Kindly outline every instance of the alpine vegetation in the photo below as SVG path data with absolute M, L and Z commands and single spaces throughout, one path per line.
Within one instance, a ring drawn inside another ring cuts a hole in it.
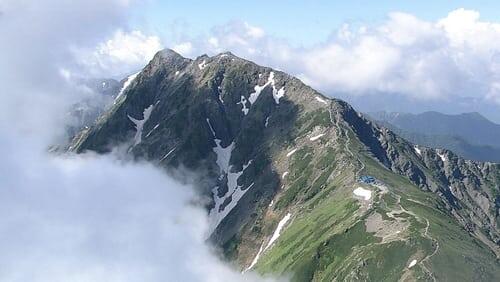
M 248 23 L 236 21 L 191 39 L 189 23 L 176 18 L 175 7 L 186 7 L 184 17 L 197 20 L 197 28 L 209 22 L 207 14 L 223 20 L 233 6 L 201 2 L 192 7 L 182 1 L 168 2 L 169 12 L 161 13 L 165 1 L 98 0 L 78 1 L 28 1 L 0 0 L 0 97 L 0 251 L 0 282 L 132 281 L 210 281 L 500 281 L 500 164 L 488 162 L 495 159 L 495 125 L 476 114 L 453 116 L 431 114 L 431 119 L 408 115 L 412 121 L 393 114 L 373 121 L 331 93 L 360 97 L 417 96 L 433 99 L 480 88 L 485 99 L 498 100 L 497 24 L 479 21 L 480 16 L 460 8 L 435 24 L 403 13 L 391 13 L 386 23 L 370 28 L 342 28 L 325 43 L 311 46 L 290 47 L 289 42 Z M 305 4 L 283 5 L 255 2 L 245 10 L 248 18 L 269 16 L 287 28 L 275 34 L 300 33 L 306 21 L 295 18 L 293 24 L 284 17 Z M 444 132 L 465 141 L 459 144 L 425 139 L 432 130 L 433 138 Z M 153 33 L 165 19 L 174 21 L 163 35 Z M 320 13 L 313 15 L 296 10 L 302 17 L 325 24 Z M 172 49 L 162 47 L 162 36 L 171 37 Z M 307 23 L 308 37 L 317 33 Z
M 154 163 L 167 171 L 179 168 L 204 172 L 203 177 L 211 180 L 196 183 L 196 191 L 206 199 L 205 210 L 208 215 L 208 227 L 205 238 L 218 249 L 224 259 L 232 261 L 241 272 L 288 277 L 293 281 L 354 280 L 390 281 L 397 280 L 457 280 L 492 281 L 500 278 L 498 212 L 496 197 L 499 192 L 500 167 L 495 164 L 464 160 L 450 151 L 414 145 L 385 128 L 371 122 L 344 101 L 328 98 L 288 74 L 258 65 L 227 52 L 212 56 L 203 55 L 195 59 L 185 58 L 171 50 L 165 49 L 157 53 L 138 75 L 122 96 L 92 127 L 75 136 L 70 149 L 76 153 L 94 152 L 107 154 L 114 144 L 127 144 L 129 152 L 135 159 Z

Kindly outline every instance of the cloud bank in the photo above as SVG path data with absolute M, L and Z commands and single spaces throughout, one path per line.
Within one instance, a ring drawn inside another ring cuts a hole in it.
M 410 14 L 397 12 L 389 14 L 385 21 L 375 26 L 356 25 L 356 26 L 345 25 L 332 34 L 326 41 L 306 48 L 291 45 L 287 40 L 267 34 L 263 29 L 240 22 L 232 22 L 226 25 L 214 28 L 206 35 L 181 42 L 174 46 L 185 48 L 173 48 L 185 55 L 191 56 L 203 53 L 213 54 L 227 50 L 260 63 L 273 66 L 298 76 L 306 82 L 330 95 L 343 94 L 354 96 L 361 96 L 385 93 L 398 95 L 417 100 L 445 100 L 460 96 L 472 97 L 500 103 L 500 64 L 500 23 L 482 21 L 478 12 L 472 10 L 458 9 L 451 12 L 445 17 L 433 22 L 422 20 Z
M 67 81 L 73 75 L 69 70 L 77 63 L 72 52 L 72 46 L 93 47 L 106 38 L 127 21 L 127 12 L 131 5 L 130 1 L 118 0 L 98 1 L 100 0 L 74 1 L 50 0 L 45 1 L 9 0 L 1 0 L 0 5 L 2 12 L 0 19 L 0 35 L 2 39 L 0 46 L 0 104 L 0 128 L 4 133 L 10 130 L 18 130 L 37 138 L 54 138 L 54 133 L 62 130 L 65 116 L 63 113 L 69 105 L 89 94 Z
M 135 30 L 128 32 L 122 30 L 118 30 L 113 34 L 112 38 L 100 43 L 95 48 L 79 49 L 74 50 L 75 55 L 78 59 L 78 69 L 83 70 L 87 76 L 100 77 L 106 77 L 110 75 L 122 78 L 129 73 L 143 68 L 146 63 L 153 58 L 154 54 L 163 48 L 159 37 L 152 35 L 144 35 L 140 30 Z
M 130 67 L 146 59 L 159 42 L 138 32 L 126 33 L 127 15 L 135 3 L 126 0 L 44 1 L 0 0 L 0 36 L 2 40 L 0 47 L 0 148 L 0 239 L 0 281 L 64 282 L 69 281 L 258 281 L 265 280 L 253 274 L 242 275 L 220 260 L 204 241 L 206 229 L 206 211 L 194 205 L 196 197 L 191 187 L 179 184 L 150 164 L 125 162 L 118 155 L 55 155 L 47 153 L 47 149 L 63 131 L 68 106 L 89 95 L 88 90 L 73 84 L 72 79 L 81 62 L 74 50 L 93 50 L 92 55 L 109 57 L 98 59 L 97 69 L 112 71 L 116 62 L 128 62 Z
M 62 282 L 70 281 L 264 281 L 253 274 L 243 276 L 220 261 L 205 242 L 206 222 L 206 211 L 191 204 L 195 196 L 191 187 L 178 184 L 152 165 L 123 162 L 112 156 L 97 156 L 93 155 L 53 157 L 46 154 L 21 137 L 11 138 L 1 135 L 0 142 L 3 159 L 0 165 L 0 227 L 2 255 L 0 259 L 0 281 Z

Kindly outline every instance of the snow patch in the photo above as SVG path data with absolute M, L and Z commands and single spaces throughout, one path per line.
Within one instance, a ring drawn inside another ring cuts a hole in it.
M 260 248 L 257 254 L 248 268 L 247 268 L 242 272 L 244 273 L 248 271 L 254 267 L 258 261 L 262 253 L 266 251 L 269 247 L 271 247 L 274 242 L 278 239 L 281 234 L 281 232 L 285 225 L 289 220 L 291 218 L 291 214 L 289 213 L 279 222 L 277 227 L 265 248 L 264 247 L 264 242 L 262 243 Z M 273 203 L 273 201 L 272 200 L 269 206 L 271 207 Z
M 252 269 L 258 261 L 263 250 L 264 243 L 262 243 L 259 250 L 257 254 L 254 258 L 250 266 L 243 271 L 243 273 L 244 273 Z
M 261 86 L 257 85 L 253 88 L 255 92 L 251 93 L 248 99 L 251 104 L 254 104 L 260 95 L 262 91 L 263 90 L 269 85 L 271 85 L 273 89 L 273 97 L 277 105 L 279 102 L 280 98 L 284 96 L 285 95 L 285 91 L 284 87 L 282 87 L 278 90 L 275 86 L 276 83 L 274 77 L 274 72 L 270 72 L 268 80 L 265 84 Z
M 271 117 L 267 116 L 269 117 L 266 117 L 265 123 L 265 127 L 267 128 L 269 123 L 269 118 Z
M 221 140 L 216 138 L 216 133 L 208 118 L 206 120 L 210 128 L 216 144 L 213 150 L 217 157 L 216 162 L 220 169 L 221 173 L 219 179 L 222 180 L 226 175 L 227 179 L 227 187 L 228 189 L 226 193 L 219 198 L 218 191 L 219 186 L 217 186 L 212 189 L 212 193 L 215 204 L 214 208 L 209 213 L 209 235 L 213 232 L 222 221 L 237 204 L 238 202 L 249 189 L 253 187 L 254 182 L 244 189 L 236 183 L 240 177 L 248 166 L 250 166 L 253 160 L 244 165 L 241 171 L 233 172 L 233 166 L 229 164 L 235 143 L 233 142 L 226 147 L 222 147 Z M 222 205 L 230 198 L 230 202 L 225 206 Z
M 273 84 L 273 97 L 275 100 L 276 104 L 279 104 L 280 97 L 281 99 L 285 94 L 285 92 L 284 87 L 282 87 L 278 90 L 276 92 L 276 87 L 275 89 Z
M 221 103 L 224 104 L 224 102 L 222 98 L 222 87 L 220 86 L 218 86 L 218 98 Z
M 237 184 L 237 181 L 242 174 L 245 170 L 252 162 L 251 159 L 247 164 L 243 165 L 243 170 L 236 172 L 232 172 L 230 170 L 227 174 L 227 184 L 228 190 L 223 196 L 219 197 L 218 194 L 218 186 L 214 187 L 212 191 L 213 196 L 215 203 L 214 207 L 209 213 L 209 235 L 213 232 L 222 221 L 237 204 L 244 194 L 254 186 L 254 183 L 250 184 L 247 188 L 243 189 L 242 187 Z M 229 197 L 230 201 L 226 206 L 222 206 Z M 232 166 L 228 169 L 232 170 Z
M 288 152 L 286 156 L 289 157 L 294 154 L 297 150 L 298 149 L 293 149 L 292 151 Z
M 441 160 L 444 162 L 446 161 L 446 157 L 445 154 L 437 153 Z
M 204 60 L 199 64 L 198 65 L 199 69 L 202 70 L 206 67 L 207 63 L 206 65 L 206 60 Z
M 287 171 L 283 173 L 282 178 L 283 179 L 290 173 Z
M 135 79 L 138 75 L 140 72 L 140 71 L 136 73 L 129 76 L 128 76 L 118 94 L 116 98 L 114 103 L 122 96 L 125 91 Z
M 149 131 L 145 137 L 146 138 L 150 136 L 154 130 L 156 130 L 159 126 L 159 124 L 156 124 L 153 129 Z
M 242 95 L 240 99 L 240 100 L 241 101 L 236 104 L 241 104 L 242 106 L 242 112 L 245 114 L 243 115 L 247 115 L 249 111 L 249 108 L 247 108 L 247 99 Z
M 317 96 L 316 95 L 315 99 L 320 102 L 326 105 L 328 105 L 327 101 Z
M 366 201 L 370 200 L 372 192 L 372 191 L 365 189 L 361 187 L 357 187 L 353 192 L 354 195 L 362 198 Z
M 411 268 L 416 265 L 417 261 L 418 260 L 413 259 L 415 260 L 412 260 L 408 266 L 408 268 Z
M 176 71 L 175 74 L 175 76 L 178 76 L 180 73 L 180 71 Z
M 250 94 L 248 101 L 253 105 L 260 95 L 263 89 L 264 89 L 275 80 L 273 79 L 274 75 L 274 72 L 271 72 L 269 76 L 268 81 L 262 86 L 256 85 L 254 88 L 254 92 Z
M 451 192 L 454 197 L 459 198 L 458 195 L 457 195 L 452 187 L 453 186 L 450 186 L 448 187 L 450 192 Z
M 143 118 L 144 119 L 140 120 L 134 118 L 129 115 L 127 115 L 130 120 L 135 124 L 136 129 L 136 133 L 134 137 L 134 146 L 138 145 L 142 140 L 142 135 L 144 124 L 146 123 L 150 116 L 154 108 L 154 105 L 150 105 L 150 106 L 146 108 L 143 112 Z
M 417 147 L 419 146 L 414 146 L 414 149 L 417 154 L 421 156 L 422 155 L 421 150 Z
M 221 144 L 222 140 L 216 138 L 216 135 L 214 130 L 211 124 L 209 119 L 207 118 L 206 120 L 209 126 L 214 138 L 214 142 L 216 143 L 216 147 L 213 148 L 213 150 L 216 154 L 217 158 L 216 162 L 220 169 L 222 173 L 228 173 L 229 169 L 229 163 L 232 151 L 234 146 L 234 142 L 233 142 L 229 145 L 226 147 L 222 147 Z
M 287 215 L 279 222 L 277 227 L 268 243 L 264 249 L 264 251 L 268 249 L 279 237 L 281 234 L 281 232 L 285 225 L 290 219 L 291 217 L 291 213 L 287 213 Z
M 176 147 L 175 147 L 172 149 L 163 156 L 160 160 L 161 163 L 163 160 L 164 160 L 175 151 Z
M 323 135 L 324 137 L 324 134 L 320 134 L 316 136 L 310 138 L 310 141 L 315 141 L 322 137 Z

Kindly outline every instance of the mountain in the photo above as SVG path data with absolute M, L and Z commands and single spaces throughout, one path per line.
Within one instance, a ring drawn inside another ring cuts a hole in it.
M 489 148 L 497 149 L 496 154 L 500 148 L 500 125 L 493 123 L 478 113 L 466 113 L 455 115 L 448 115 L 436 112 L 426 112 L 419 114 L 414 114 L 394 112 L 393 113 L 381 112 L 375 112 L 367 114 L 376 120 L 387 123 L 404 131 L 408 137 L 411 134 L 418 134 L 427 136 L 426 139 L 436 135 L 436 139 L 448 138 L 448 143 L 454 143 L 454 141 L 449 141 L 453 138 L 458 138 L 461 142 L 471 146 L 481 146 L 484 150 Z
M 423 146 L 435 148 L 445 148 L 453 152 L 466 159 L 487 162 L 500 162 L 500 148 L 487 145 L 473 145 L 469 143 L 461 137 L 448 135 L 431 135 L 404 130 L 384 121 L 374 120 L 377 123 L 390 129 L 400 136 L 416 144 Z
M 388 112 L 410 113 L 423 112 L 431 108 L 434 112 L 448 113 L 452 112 L 459 113 L 480 112 L 482 116 L 500 125 L 500 111 L 498 111 L 498 104 L 485 97 L 479 97 L 454 95 L 453 99 L 441 100 L 416 99 L 411 96 L 401 95 L 401 93 L 391 93 L 375 91 L 370 95 L 353 95 L 349 92 L 333 91 L 329 95 L 345 99 L 358 110 L 368 113 L 375 113 L 382 109 Z
M 500 125 L 495 124 L 476 112 L 470 113 L 465 113 L 454 115 L 449 115 L 431 111 L 418 114 L 400 113 L 396 112 L 392 113 L 382 112 L 370 113 L 368 114 L 378 120 L 385 121 L 395 126 L 408 131 L 427 134 L 428 135 L 441 135 L 456 136 L 460 137 L 470 144 L 477 145 L 488 145 L 498 147 L 500 136 Z
M 69 136 L 72 136 L 76 134 L 84 128 L 92 126 L 95 122 L 96 118 L 100 116 L 113 101 L 122 87 L 123 82 L 119 82 L 113 79 L 86 79 L 77 81 L 77 84 L 88 89 L 88 91 L 95 94 L 73 105 L 68 113 L 68 120 L 70 120 L 70 126 L 68 126 L 66 130 Z
M 290 275 L 293 281 L 332 281 L 359 280 L 382 281 L 412 280 L 467 281 L 500 281 L 499 245 L 500 165 L 463 160 L 450 151 L 416 147 L 387 129 L 371 122 L 343 101 L 326 97 L 286 73 L 260 66 L 226 52 L 212 57 L 204 55 L 193 60 L 185 58 L 170 50 L 163 50 L 136 76 L 131 79 L 123 92 L 93 126 L 84 130 L 74 138 L 70 150 L 79 153 L 87 151 L 106 153 L 116 146 L 125 146 L 134 158 L 151 161 L 167 171 L 189 170 L 191 179 L 205 199 L 210 222 L 209 240 L 221 250 L 221 255 L 245 271 L 252 270 L 263 274 Z
M 395 112 L 389 113 L 383 111 L 381 112 L 371 112 L 367 114 L 371 119 L 395 132 L 399 135 L 412 142 L 423 146 L 448 149 L 467 159 L 482 161 L 500 162 L 500 139 L 494 139 L 500 137 L 500 126 L 486 119 L 478 113 L 466 113 L 458 115 L 447 115 L 435 112 L 427 112 L 420 114 L 412 114 Z

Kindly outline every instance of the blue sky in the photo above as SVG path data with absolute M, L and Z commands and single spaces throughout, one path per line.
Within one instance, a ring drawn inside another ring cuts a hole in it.
M 500 2 L 488 0 L 478 1 L 467 0 L 451 1 L 363 1 L 359 0 L 343 1 L 195 1 L 191 0 L 175 1 L 150 0 L 136 3 L 129 12 L 123 38 L 127 50 L 144 50 L 144 45 L 134 49 L 127 32 L 140 31 L 142 36 L 132 36 L 136 42 L 145 42 L 149 37 L 154 44 L 149 44 L 151 51 L 159 46 L 173 49 L 184 56 L 194 58 L 202 54 L 214 55 L 225 50 L 260 64 L 280 69 L 298 77 L 316 89 L 328 95 L 345 99 L 364 111 L 388 110 L 393 111 L 400 110 L 418 112 L 433 110 L 449 113 L 478 111 L 500 123 L 500 82 L 500 32 Z
M 431 21 L 444 17 L 451 11 L 460 8 L 472 9 L 481 12 L 481 20 L 495 21 L 499 19 L 498 12 L 500 8 L 500 1 L 474 1 L 470 0 L 448 1 L 390 1 L 386 0 L 378 1 L 362 1 L 358 0 L 344 1 L 294 1 L 264 1 L 260 0 L 250 1 L 197 1 L 189 0 L 177 1 L 155 1 L 134 11 L 131 25 L 136 28 L 150 30 L 167 37 L 175 36 L 175 32 L 184 32 L 192 36 L 207 32 L 211 27 L 221 25 L 233 20 L 244 21 L 262 28 L 270 35 L 285 38 L 294 44 L 307 46 L 325 40 L 330 34 L 344 23 L 355 24 L 359 23 L 376 25 L 385 19 L 390 12 L 396 11 L 410 13 L 421 19 Z
M 500 30 L 499 1 L 463 1 L 338 1 L 210 1 L 110 0 L 99 4 L 91 15 L 99 20 L 89 20 L 90 16 L 82 17 L 83 28 L 74 41 L 87 43 L 76 51 L 76 64 L 66 67 L 75 72 L 84 72 L 92 76 L 122 78 L 138 71 L 162 48 L 171 48 L 185 57 L 194 58 L 203 54 L 213 55 L 227 51 L 260 64 L 284 71 L 301 79 L 307 84 L 329 96 L 343 98 L 363 111 L 387 110 L 392 111 L 400 110 L 418 112 L 433 110 L 449 113 L 479 111 L 500 123 Z M 74 18 L 72 4 L 62 10 L 61 15 Z M 66 28 L 66 24 L 56 24 L 50 19 L 51 29 Z M 98 32 L 90 30 L 89 25 L 99 27 Z M 81 33 L 87 37 L 83 41 Z

